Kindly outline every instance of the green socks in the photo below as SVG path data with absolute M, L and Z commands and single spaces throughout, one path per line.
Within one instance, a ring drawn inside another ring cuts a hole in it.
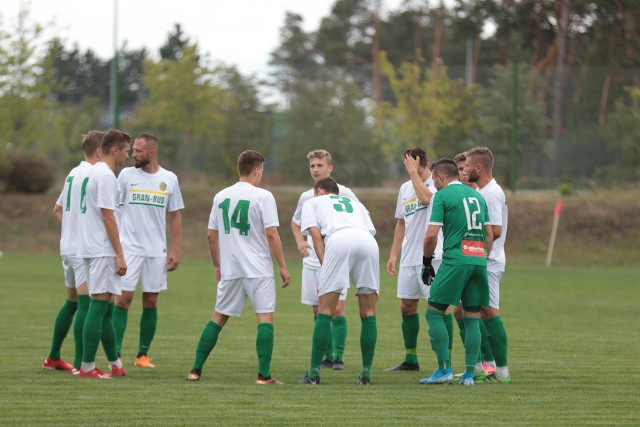
M 494 361 L 495 359 L 491 349 L 491 346 L 488 337 L 487 329 L 486 328 L 484 320 L 483 322 L 480 322 L 481 342 L 481 355 L 483 361 Z
M 74 327 L 75 353 L 74 362 L 73 364 L 76 369 L 80 369 L 82 361 L 83 349 L 83 331 L 84 325 L 90 302 L 90 295 L 78 295 L 78 302 L 77 311 L 75 316 Z
M 503 322 L 500 316 L 497 316 L 484 320 L 484 324 L 486 328 L 489 342 L 497 367 L 507 367 L 508 343 L 506 331 L 504 327 Z
M 461 318 L 460 320 L 456 319 L 459 329 L 459 334 L 463 345 L 464 347 L 464 341 L 466 332 L 464 322 Z
M 449 354 L 449 358 L 447 361 L 447 366 L 451 366 L 451 355 L 453 343 L 453 335 L 454 331 L 453 322 L 454 318 L 452 313 L 448 313 L 450 314 L 445 314 L 444 319 L 445 327 L 446 325 L 449 341 L 448 346 Z
M 114 308 L 114 303 L 108 303 L 103 319 L 102 328 L 101 341 L 108 361 L 113 362 L 118 360 L 118 354 L 116 348 L 116 336 L 112 320 Z
M 371 369 L 374 357 L 377 338 L 377 328 L 376 315 L 361 318 L 362 325 L 360 339 L 360 344 L 362 356 L 362 369 L 360 375 L 363 378 L 370 378 L 371 374 Z
M 336 359 L 337 358 L 342 359 L 344 352 L 346 343 L 347 335 L 347 320 L 345 316 L 337 316 L 332 319 L 332 330 L 333 352 L 333 358 Z
M 152 308 L 143 308 L 140 323 L 140 330 L 139 343 L 138 356 L 147 354 L 156 331 L 158 315 L 157 306 Z
M 270 366 L 274 344 L 274 329 L 272 324 L 268 323 L 260 323 L 257 328 L 256 347 L 258 358 L 259 373 L 262 377 L 267 378 L 271 377 L 270 370 Z
M 113 316 L 113 323 L 115 331 L 116 337 L 116 349 L 118 354 L 121 355 L 121 349 L 124 335 L 126 330 L 128 317 L 128 309 L 120 307 L 116 305 L 114 309 Z
M 77 309 L 78 303 L 67 300 L 65 302 L 59 311 L 55 321 L 51 347 L 49 357 L 53 360 L 58 360 L 60 357 L 60 351 L 62 344 L 70 329 L 73 321 L 73 317 Z
M 466 332 L 465 337 L 465 373 L 474 373 L 476 363 L 477 363 L 480 350 L 481 337 L 480 326 L 481 321 L 480 317 L 468 317 L 464 316 L 463 321 L 465 325 Z
M 95 357 L 102 333 L 103 325 L 103 320 L 108 307 L 108 301 L 97 300 L 92 298 L 90 301 L 89 307 L 83 329 L 83 351 L 82 362 L 91 363 L 95 363 Z
M 307 375 L 312 378 L 319 376 L 321 363 L 330 340 L 332 316 L 319 313 L 316 318 L 313 334 L 312 342 L 311 361 L 310 368 Z
M 419 331 L 420 330 L 419 315 L 417 313 L 409 315 L 402 315 L 402 331 L 406 353 L 405 358 L 405 363 L 418 364 L 417 351 L 417 343 Z
M 201 335 L 196 351 L 196 356 L 192 371 L 195 370 L 202 372 L 203 366 L 209 355 L 215 346 L 222 327 L 210 320 L 206 325 Z
M 427 308 L 426 317 L 428 324 L 428 332 L 432 347 L 436 353 L 439 369 L 451 368 L 447 364 L 450 359 L 448 348 L 449 344 L 449 337 L 444 318 L 444 313 L 436 310 L 428 309 Z

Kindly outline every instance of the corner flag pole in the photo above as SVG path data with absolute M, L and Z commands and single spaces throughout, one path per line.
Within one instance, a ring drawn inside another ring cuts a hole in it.
M 546 267 L 550 267 L 553 253 L 559 220 L 561 211 L 565 208 L 564 207 L 561 199 L 558 199 L 554 209 L 554 217 L 548 250 L 546 261 Z

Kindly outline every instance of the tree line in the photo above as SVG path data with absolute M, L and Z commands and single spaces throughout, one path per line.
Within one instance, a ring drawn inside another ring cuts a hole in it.
M 491 147 L 497 158 L 497 175 L 506 183 L 510 162 L 516 160 L 519 185 L 537 186 L 554 185 L 559 181 L 615 180 L 622 176 L 639 178 L 640 152 L 635 138 L 639 131 L 640 67 L 638 28 L 640 5 L 631 0 L 458 0 L 454 2 L 407 0 L 396 10 L 385 11 L 383 0 L 337 0 L 314 32 L 303 30 L 303 17 L 287 12 L 280 30 L 279 44 L 271 54 L 271 76 L 264 81 L 240 73 L 236 68 L 211 59 L 178 23 L 173 26 L 158 53 L 120 47 L 119 57 L 122 127 L 132 133 L 148 131 L 158 134 L 162 143 L 161 160 L 173 169 L 196 169 L 223 180 L 234 179 L 236 154 L 249 147 L 266 152 L 269 170 L 295 182 L 308 176 L 303 160 L 306 152 L 319 146 L 332 152 L 339 171 L 338 179 L 355 186 L 378 185 L 391 175 L 403 172 L 399 154 L 407 147 L 423 145 L 431 158 L 454 155 L 478 144 Z M 15 29 L 0 23 L 0 176 L 6 179 L 16 158 L 32 152 L 64 170 L 78 161 L 80 136 L 88 129 L 110 127 L 109 97 L 111 61 L 58 38 L 43 41 L 42 28 L 23 10 Z M 263 88 L 277 89 L 278 101 L 271 104 L 261 96 Z M 511 157 L 514 111 L 517 117 L 516 158 Z

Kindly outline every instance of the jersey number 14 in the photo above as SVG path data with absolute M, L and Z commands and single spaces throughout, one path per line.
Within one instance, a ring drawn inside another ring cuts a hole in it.
M 222 214 L 225 234 L 230 234 L 232 228 L 238 229 L 241 236 L 247 236 L 250 229 L 250 225 L 248 220 L 250 201 L 246 200 L 239 200 L 230 217 L 229 214 L 231 200 L 227 198 L 217 206 L 222 210 Z

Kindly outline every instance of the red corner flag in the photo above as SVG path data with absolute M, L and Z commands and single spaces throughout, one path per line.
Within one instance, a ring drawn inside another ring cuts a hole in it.
M 561 199 L 558 199 L 554 209 L 554 217 L 559 217 L 560 215 L 560 214 L 564 208 L 563 203 Z

